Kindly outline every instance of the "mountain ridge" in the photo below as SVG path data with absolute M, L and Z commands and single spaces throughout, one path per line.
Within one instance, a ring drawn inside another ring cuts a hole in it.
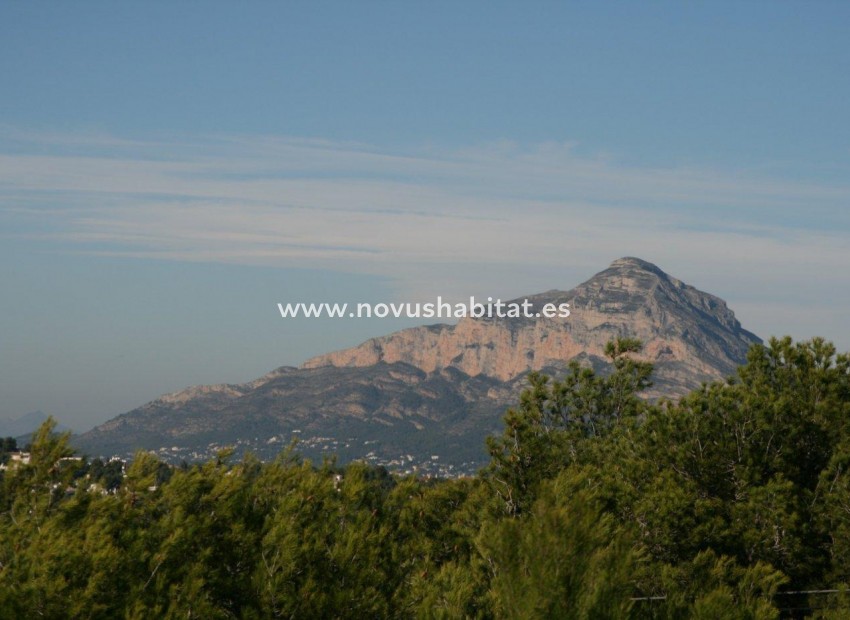
M 566 291 L 556 289 L 512 301 L 530 300 L 535 311 L 547 303 L 571 303 L 571 315 L 565 318 L 463 318 L 455 325 L 441 324 L 411 328 L 371 339 L 354 347 L 314 357 L 302 364 L 300 368 L 366 366 L 380 361 L 409 363 L 428 372 L 450 366 L 457 367 L 471 376 L 483 374 L 507 381 L 529 370 L 539 370 L 573 358 L 583 353 L 599 359 L 604 358 L 604 345 L 617 336 L 639 337 L 644 343 L 644 358 L 660 365 L 656 374 L 669 395 L 681 396 L 705 381 L 722 378 L 742 362 L 750 345 L 761 341 L 757 336 L 743 329 L 723 300 L 673 278 L 651 263 L 634 257 L 616 259 L 609 267 L 573 289 Z M 679 326 L 670 326 L 671 311 L 684 306 L 703 320 L 701 326 L 681 312 L 672 312 Z M 691 367 L 688 377 L 664 367 L 671 360 Z M 659 304 L 655 296 L 677 297 L 672 304 Z M 648 310 L 650 315 L 642 317 L 640 312 Z
M 565 318 L 463 318 L 456 325 L 440 324 L 413 327 L 368 340 L 357 346 L 310 358 L 299 367 L 283 366 L 247 383 L 198 386 L 163 395 L 76 438 L 78 446 L 92 453 L 128 453 L 137 448 L 167 450 L 170 456 L 205 458 L 214 447 L 229 444 L 270 456 L 294 435 L 302 438 L 302 450 L 316 457 L 331 449 L 343 459 L 367 458 L 398 465 L 400 455 L 416 454 L 421 466 L 423 459 L 463 466 L 483 459 L 484 436 L 499 431 L 504 410 L 515 401 L 530 369 L 557 374 L 572 359 L 602 370 L 605 344 L 616 337 L 639 337 L 644 343 L 643 358 L 655 364 L 654 386 L 646 395 L 651 398 L 681 396 L 704 382 L 725 378 L 745 359 L 746 351 L 761 339 L 744 329 L 724 301 L 670 276 L 653 264 L 635 257 L 624 257 L 571 290 L 554 289 L 526 297 L 536 310 L 547 303 L 570 303 L 571 315 Z

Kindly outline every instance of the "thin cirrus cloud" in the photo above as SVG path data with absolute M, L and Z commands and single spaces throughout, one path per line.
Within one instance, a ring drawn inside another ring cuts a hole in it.
M 7 129 L 0 133 L 0 187 L 3 232 L 68 251 L 160 259 L 317 268 L 383 276 L 395 281 L 400 295 L 453 294 L 499 290 L 519 293 L 512 277 L 532 290 L 567 266 L 586 274 L 625 254 L 638 254 L 689 274 L 710 263 L 717 273 L 735 273 L 734 266 L 747 265 L 725 287 L 753 296 L 753 283 L 760 283 L 766 298 L 780 277 L 808 280 L 812 271 L 848 262 L 850 218 L 843 206 L 850 197 L 849 186 L 788 180 L 733 170 L 628 166 L 609 157 L 582 154 L 574 144 L 547 144 L 527 148 L 504 142 L 455 150 L 424 148 L 416 152 L 397 152 L 368 145 L 276 137 L 224 136 L 181 137 L 170 140 L 128 140 L 101 134 L 31 134 Z

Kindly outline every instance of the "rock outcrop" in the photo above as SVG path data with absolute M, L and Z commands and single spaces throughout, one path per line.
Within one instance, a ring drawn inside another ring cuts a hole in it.
M 546 304 L 570 303 L 571 315 L 565 318 L 463 318 L 455 325 L 423 326 L 372 339 L 356 347 L 316 357 L 304 363 L 303 368 L 334 367 L 364 367 L 379 363 L 405 362 L 426 372 L 453 367 L 471 376 L 486 375 L 506 382 L 528 371 L 557 367 L 574 358 L 603 359 L 605 343 L 618 336 L 636 337 L 644 341 L 644 357 L 656 365 L 654 395 L 679 396 L 699 386 L 700 382 L 718 379 L 730 374 L 744 361 L 748 347 L 761 340 L 742 328 L 724 301 L 669 276 L 652 264 L 637 258 L 628 257 L 613 261 L 610 267 L 570 291 L 555 290 L 528 297 L 536 313 Z

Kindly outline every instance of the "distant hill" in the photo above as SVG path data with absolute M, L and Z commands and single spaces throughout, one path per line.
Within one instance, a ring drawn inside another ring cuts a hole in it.
M 30 434 L 40 426 L 48 417 L 43 411 L 34 411 L 26 414 L 18 418 L 0 418 L 0 436 L 5 437 L 17 437 Z
M 553 290 L 527 297 L 537 312 L 547 303 L 570 303 L 571 315 L 566 318 L 466 318 L 453 325 L 441 324 L 411 328 L 367 341 L 359 346 L 310 359 L 299 368 L 282 367 L 252 382 L 194 387 L 162 397 L 100 425 L 76 439 L 78 447 L 94 455 L 130 454 L 136 448 L 154 449 L 167 458 L 205 458 L 218 446 L 231 444 L 269 457 L 295 436 L 301 438 L 300 450 L 312 456 L 331 450 L 344 459 L 363 458 L 403 470 L 416 465 L 420 471 L 468 471 L 484 461 L 484 437 L 500 430 L 503 411 L 514 402 L 530 369 L 558 373 L 572 358 L 600 369 L 604 364 L 604 345 L 617 336 L 638 337 L 645 343 L 644 357 L 655 364 L 655 384 L 647 397 L 680 396 L 704 382 L 729 376 L 744 361 L 748 348 L 761 339 L 743 329 L 724 301 L 671 277 L 653 264 L 629 256 L 615 261 L 608 268 L 571 290 Z
M 38 429 L 41 425 L 49 416 L 41 411 L 34 411 L 26 414 L 18 418 L 0 418 L 0 437 L 13 437 L 18 439 L 18 443 L 21 447 L 27 442 L 34 431 Z M 57 423 L 56 432 L 63 432 L 72 430 L 61 424 Z

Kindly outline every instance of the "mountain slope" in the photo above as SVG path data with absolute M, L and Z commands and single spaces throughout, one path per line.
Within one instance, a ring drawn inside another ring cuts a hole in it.
M 0 419 L 0 437 L 16 437 L 28 435 L 38 428 L 48 417 L 43 411 L 35 411 L 26 414 L 18 418 L 4 418 Z
M 749 346 L 760 340 L 741 326 L 723 300 L 680 282 L 646 261 L 627 256 L 570 291 L 554 290 L 529 297 L 535 313 L 547 303 L 570 303 L 571 315 L 565 318 L 466 318 L 453 325 L 433 325 L 407 329 L 368 341 L 356 347 L 313 358 L 298 368 L 282 367 L 250 383 L 195 387 L 162 397 L 93 429 L 77 439 L 78 446 L 92 454 L 129 454 L 136 448 L 157 449 L 170 458 L 205 458 L 219 445 L 234 444 L 270 457 L 294 436 L 303 438 L 299 449 L 312 457 L 331 450 L 345 460 L 364 457 L 402 469 L 416 464 L 422 470 L 449 473 L 449 468 L 469 470 L 483 459 L 484 436 L 499 430 L 503 411 L 515 400 L 529 369 L 557 372 L 571 359 L 601 367 L 605 343 L 618 336 L 638 337 L 645 342 L 644 356 L 656 365 L 655 384 L 650 396 L 679 396 L 704 382 L 725 377 L 744 361 Z
M 637 258 L 627 257 L 613 262 L 610 267 L 570 291 L 555 290 L 528 297 L 537 312 L 547 303 L 570 303 L 571 314 L 568 318 L 461 319 L 457 325 L 438 325 L 413 328 L 370 340 L 357 347 L 320 356 L 307 361 L 302 367 L 365 367 L 379 362 L 405 362 L 428 372 L 447 367 L 454 367 L 472 376 L 483 374 L 505 381 L 529 370 L 555 366 L 581 355 L 601 360 L 605 344 L 617 336 L 635 336 L 644 342 L 644 357 L 656 364 L 656 395 L 679 396 L 707 381 L 725 377 L 744 361 L 749 346 L 761 340 L 742 328 L 723 300 L 687 285 L 669 276 L 652 264 Z

